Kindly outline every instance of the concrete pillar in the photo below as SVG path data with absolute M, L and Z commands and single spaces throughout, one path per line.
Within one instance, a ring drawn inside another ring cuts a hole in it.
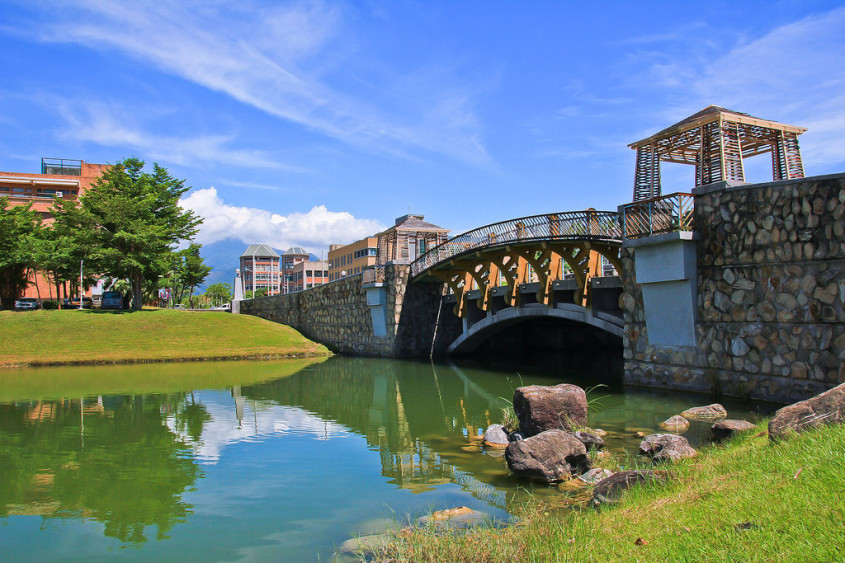
M 694 232 L 674 232 L 645 238 L 625 240 L 624 246 L 634 248 L 635 278 L 642 291 L 644 311 L 649 344 L 670 347 L 696 347 L 695 327 L 697 304 L 697 271 Z

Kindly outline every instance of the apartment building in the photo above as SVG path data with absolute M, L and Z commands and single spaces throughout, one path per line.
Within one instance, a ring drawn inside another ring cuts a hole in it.
M 347 245 L 334 244 L 329 246 L 328 261 L 328 281 L 334 281 L 346 276 L 360 273 L 364 267 L 377 264 L 378 254 L 378 237 L 368 237 Z
M 280 255 L 267 244 L 251 244 L 240 257 L 241 278 L 244 292 L 253 292 L 263 290 L 269 295 L 276 295 L 283 291 L 281 261 Z
M 0 197 L 8 197 L 10 207 L 31 204 L 32 209 L 40 214 L 44 223 L 50 223 L 54 220 L 51 209 L 56 199 L 77 201 L 96 180 L 110 165 L 88 163 L 81 160 L 50 158 L 42 158 L 40 173 L 28 173 L 0 171 Z M 31 284 L 21 296 L 47 300 L 58 300 L 62 296 L 56 295 L 56 288 L 41 273 L 33 272 L 30 279 Z M 86 291 L 86 295 L 93 297 L 96 304 L 102 292 L 101 288 Z
M 327 262 L 322 260 L 318 261 L 309 261 L 299 262 L 293 265 L 291 280 L 291 291 L 300 291 L 323 284 L 328 282 L 328 275 Z

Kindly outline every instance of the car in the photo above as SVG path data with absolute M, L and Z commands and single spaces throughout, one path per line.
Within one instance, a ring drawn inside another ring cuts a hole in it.
M 65 301 L 66 308 L 74 309 L 78 309 L 80 304 L 79 297 L 75 297 Z M 89 297 L 82 297 L 82 307 L 85 309 L 92 309 L 92 299 Z
M 221 305 L 213 307 L 210 309 L 212 310 L 231 311 L 231 303 L 226 303 Z
M 39 309 L 39 304 L 36 298 L 32 298 L 22 297 L 15 301 L 14 307 L 16 311 L 35 310 Z
M 107 291 L 103 293 L 101 301 L 101 309 L 114 309 L 119 310 L 123 308 L 123 296 L 120 292 L 116 291 Z

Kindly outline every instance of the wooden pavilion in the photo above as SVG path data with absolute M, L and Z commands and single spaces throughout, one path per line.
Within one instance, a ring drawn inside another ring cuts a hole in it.
M 395 220 L 395 225 L 377 235 L 378 239 L 378 264 L 384 264 L 390 261 L 412 261 L 434 247 L 446 241 L 450 230 L 424 221 L 424 215 L 407 214 Z
M 655 198 L 661 195 L 660 161 L 696 165 L 695 187 L 726 180 L 745 181 L 743 158 L 771 152 L 772 156 L 773 180 L 784 180 L 805 177 L 797 136 L 807 129 L 761 119 L 713 105 L 647 138 L 628 145 L 637 151 L 635 180 L 633 202 Z

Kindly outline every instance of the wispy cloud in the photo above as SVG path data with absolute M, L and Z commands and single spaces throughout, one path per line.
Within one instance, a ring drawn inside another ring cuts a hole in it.
M 332 212 L 322 205 L 315 206 L 306 213 L 294 213 L 283 215 L 261 209 L 231 205 L 224 202 L 214 187 L 192 191 L 179 202 L 183 208 L 192 210 L 205 219 L 195 240 L 203 245 L 229 239 L 235 239 L 248 244 L 259 242 L 267 243 L 276 248 L 287 248 L 291 246 L 301 246 L 315 253 L 333 243 L 348 243 L 377 233 L 385 227 L 375 220 L 358 218 L 347 212 Z
M 338 31 L 343 28 L 343 8 L 318 2 L 300 3 L 285 6 L 256 2 L 242 2 L 230 7 L 218 3 L 106 2 L 80 0 L 69 24 L 70 10 L 51 10 L 51 23 L 27 30 L 43 42 L 72 42 L 103 51 L 113 49 L 267 113 L 363 149 L 400 154 L 411 149 L 445 154 L 476 164 L 486 164 L 489 157 L 474 137 L 478 132 L 470 100 L 459 76 L 451 74 L 448 81 L 429 83 L 410 100 L 398 100 L 378 93 L 386 89 L 382 84 L 364 84 L 356 96 L 332 83 L 348 80 L 348 66 L 354 66 L 354 41 Z M 408 116 L 407 110 L 417 103 L 425 106 L 426 111 Z M 401 81 L 402 76 L 389 76 L 385 79 Z
M 274 159 L 265 151 L 232 147 L 236 139 L 234 135 L 171 136 L 154 134 L 144 130 L 141 126 L 133 123 L 132 112 L 120 111 L 108 104 L 76 102 L 65 100 L 57 104 L 57 110 L 65 122 L 58 135 L 70 141 L 87 141 L 105 146 L 131 149 L 139 152 L 143 157 L 162 162 L 183 165 L 199 162 L 225 161 L 237 165 L 248 167 L 282 169 L 293 172 L 302 171 L 298 167 L 285 164 Z

